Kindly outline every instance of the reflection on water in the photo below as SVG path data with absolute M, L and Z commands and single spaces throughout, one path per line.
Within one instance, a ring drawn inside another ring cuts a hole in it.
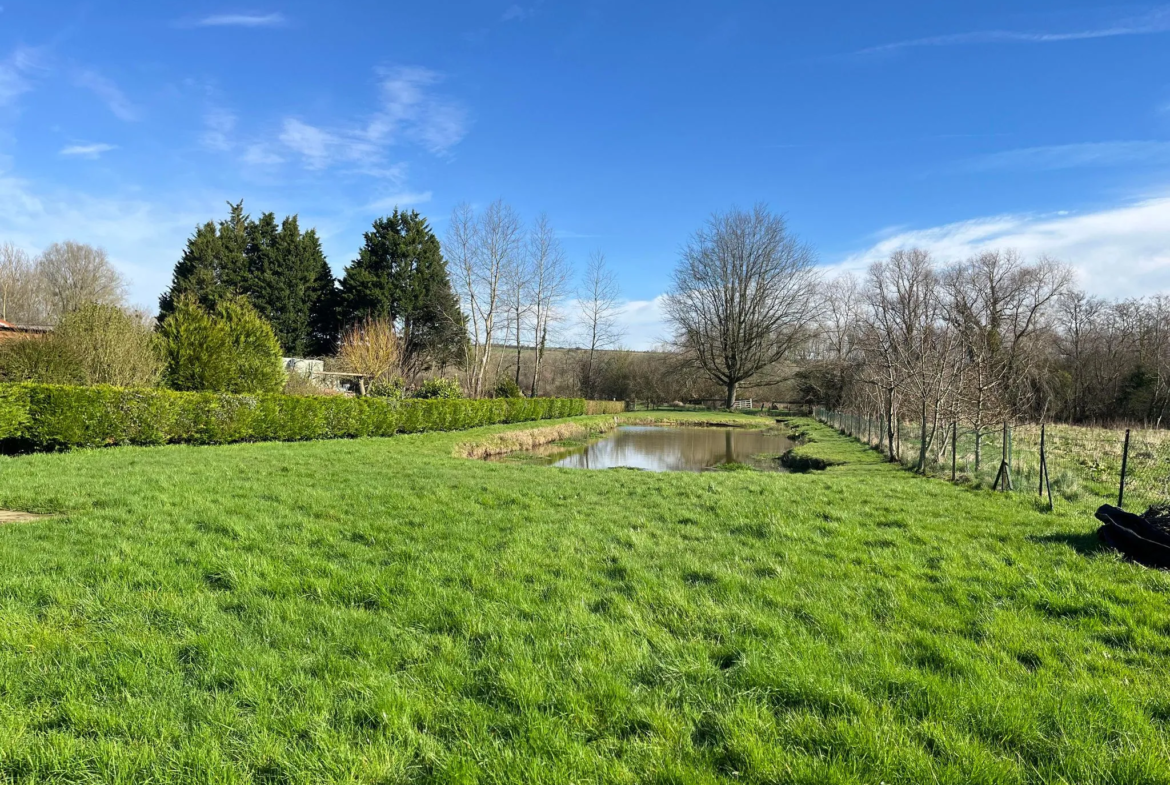
M 773 470 L 781 470 L 776 457 L 792 447 L 792 441 L 776 432 L 747 429 L 696 427 L 657 427 L 623 426 L 607 437 L 590 445 L 569 449 L 545 449 L 532 452 L 545 457 L 549 465 L 568 468 L 599 469 L 623 467 L 657 471 L 701 471 L 726 463 L 735 462 Z

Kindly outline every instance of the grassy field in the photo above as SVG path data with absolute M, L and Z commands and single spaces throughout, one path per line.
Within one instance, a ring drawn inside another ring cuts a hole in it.
M 1046 453 L 1051 487 L 1055 503 L 1077 502 L 1086 504 L 1117 503 L 1126 429 L 1057 424 L 1049 424 L 1046 429 Z M 1140 514 L 1150 505 L 1170 503 L 1170 430 L 1132 428 L 1126 478 L 1126 508 Z M 960 427 L 955 461 L 958 479 L 978 487 L 992 487 L 1002 459 L 1002 431 L 992 427 L 982 438 L 982 460 L 976 469 L 974 433 L 969 429 Z M 1011 428 L 1010 453 L 1013 484 L 1018 492 L 1037 494 L 1039 477 L 1041 429 L 1040 425 L 1016 425 Z M 951 429 L 946 425 L 928 456 L 928 472 L 949 479 L 952 469 L 952 455 L 949 436 Z M 880 438 L 877 423 L 845 416 L 841 423 L 845 431 L 876 447 Z M 917 428 L 913 423 L 903 423 L 900 457 L 905 466 L 917 466 L 919 442 Z
M 208 447 L 121 448 L 0 460 L 0 507 L 58 514 L 38 522 L 0 526 L 0 782 L 437 782 L 1170 783 L 1170 576 L 1123 562 L 1097 545 L 1089 505 L 1068 504 L 1044 514 L 1030 498 L 957 487 L 882 464 L 871 451 L 812 421 L 798 421 L 812 439 L 800 452 L 841 464 L 810 474 L 589 472 L 469 460 L 454 456 L 468 441 L 523 427 L 366 440 Z

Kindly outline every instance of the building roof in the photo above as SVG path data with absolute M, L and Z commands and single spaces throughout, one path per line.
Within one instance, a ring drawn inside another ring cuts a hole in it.
M 51 326 L 23 325 L 18 325 L 0 319 L 0 332 L 37 333 L 47 333 L 52 331 Z

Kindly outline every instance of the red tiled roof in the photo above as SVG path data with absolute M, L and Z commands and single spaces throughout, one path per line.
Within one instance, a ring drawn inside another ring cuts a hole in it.
M 0 319 L 0 331 L 24 332 L 35 333 L 46 333 L 51 331 L 51 328 L 47 326 L 23 325 L 16 325 Z

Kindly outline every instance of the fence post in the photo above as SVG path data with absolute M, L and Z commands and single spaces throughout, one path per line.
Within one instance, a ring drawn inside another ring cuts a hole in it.
M 1001 462 L 993 485 L 993 489 L 1000 488 L 1004 493 L 1012 489 L 1012 485 L 1010 473 L 1010 434 L 1008 424 L 1006 420 L 1003 425 L 1003 430 L 1001 446 Z
M 957 480 L 957 422 L 952 423 L 952 466 L 951 481 L 954 482 Z
M 1047 489 L 1050 510 L 1054 509 L 1053 499 L 1051 491 L 1050 476 L 1047 463 L 1046 448 L 1046 425 L 1042 423 L 1040 446 L 1040 465 L 1038 495 L 1043 498 L 1046 487 Z
M 1130 443 L 1130 429 L 1127 428 L 1125 434 L 1119 491 L 1117 508 L 1123 508 L 1125 485 L 1127 471 L 1128 455 Z

